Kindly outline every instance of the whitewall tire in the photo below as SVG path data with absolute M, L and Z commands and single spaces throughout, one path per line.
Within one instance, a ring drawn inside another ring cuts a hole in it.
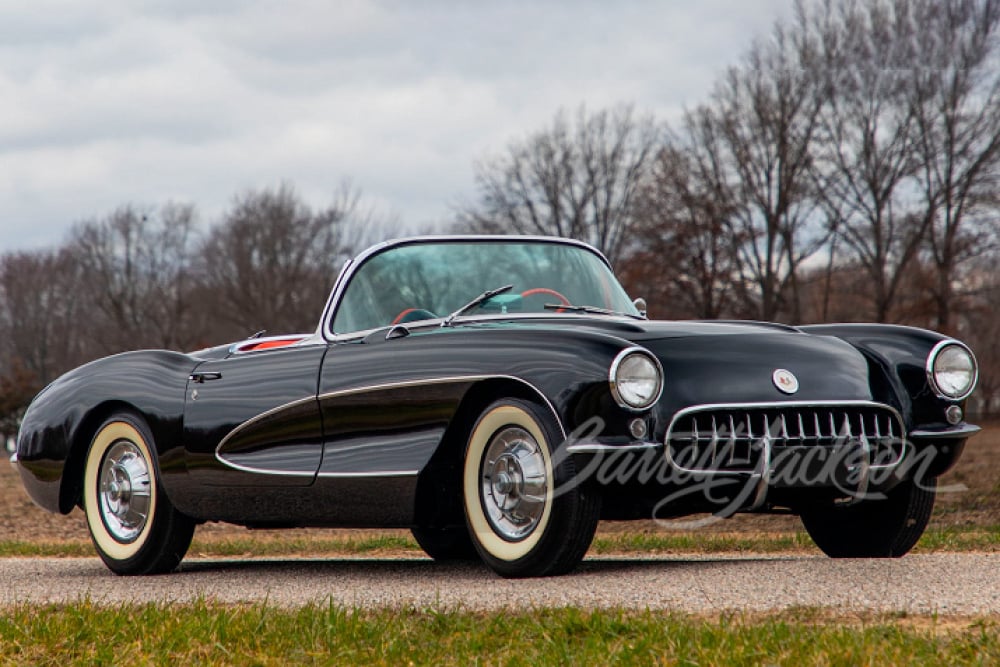
M 561 435 L 554 418 L 544 407 L 518 399 L 506 399 L 489 405 L 479 417 L 468 439 L 463 465 L 462 491 L 466 520 L 473 543 L 483 560 L 500 575 L 511 577 L 556 575 L 568 572 L 580 562 L 590 545 L 599 516 L 600 500 L 587 484 L 575 479 L 575 468 L 571 456 L 554 462 L 554 453 L 561 442 Z
M 112 571 L 119 574 L 151 574 L 169 571 L 177 566 L 189 547 L 193 534 L 194 522 L 174 509 L 165 495 L 159 482 L 150 432 L 144 421 L 131 413 L 119 413 L 106 420 L 97 431 L 89 446 L 84 467 L 83 506 L 92 540 L 101 558 Z

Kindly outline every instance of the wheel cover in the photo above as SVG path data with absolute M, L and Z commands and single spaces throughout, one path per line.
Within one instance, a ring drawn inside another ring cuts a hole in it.
M 530 433 L 521 428 L 510 426 L 494 434 L 482 459 L 480 479 L 480 496 L 483 509 L 491 527 L 503 539 L 514 542 L 522 540 L 532 533 L 541 519 L 546 506 L 546 500 L 549 484 L 545 459 L 538 443 Z
M 156 522 L 158 502 L 156 472 L 151 451 L 143 435 L 133 424 L 123 420 L 115 420 L 106 424 L 95 436 L 87 456 L 84 474 L 83 502 L 89 530 L 95 545 L 105 559 L 124 562 L 138 555 L 146 544 Z M 126 443 L 137 451 L 146 470 L 148 483 L 144 486 L 130 456 L 127 460 L 135 475 L 129 474 L 132 480 L 132 492 L 129 501 L 135 511 L 139 509 L 140 500 L 136 499 L 135 487 L 139 486 L 148 492 L 145 520 L 141 526 L 133 519 L 128 519 L 131 528 L 116 528 L 115 513 L 103 506 L 104 494 L 102 488 L 105 478 L 103 473 L 107 459 L 120 460 L 124 453 L 111 454 L 120 443 Z M 121 538 L 137 528 L 135 535 L 128 539 Z
M 553 486 L 555 478 L 546 437 L 538 423 L 522 407 L 511 405 L 498 405 L 482 416 L 470 436 L 463 468 L 463 500 L 470 533 L 480 552 L 502 561 L 512 562 L 532 554 L 547 532 L 554 502 Z M 527 432 L 538 445 L 543 458 L 546 478 L 551 481 L 545 493 L 544 507 L 536 525 L 519 540 L 513 541 L 504 538 L 488 517 L 483 498 L 482 482 L 483 474 L 483 463 L 496 435 L 510 428 L 521 429 Z
M 151 507 L 151 480 L 148 462 L 140 449 L 133 443 L 127 440 L 119 440 L 110 447 L 102 461 L 99 480 L 98 499 L 102 521 L 112 537 L 123 544 L 133 542 L 142 532 L 148 520 Z

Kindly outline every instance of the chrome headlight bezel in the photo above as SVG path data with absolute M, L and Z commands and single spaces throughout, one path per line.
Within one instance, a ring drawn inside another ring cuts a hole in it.
M 613 360 L 609 369 L 609 383 L 611 393 L 616 403 L 621 407 L 634 412 L 642 412 L 655 405 L 662 395 L 664 380 L 662 367 L 658 359 L 648 351 L 640 347 L 631 347 L 620 351 Z M 644 401 L 636 398 L 628 388 L 622 384 L 620 376 L 623 364 L 634 358 L 648 361 L 655 374 L 656 384 L 650 399 Z
M 978 364 L 970 348 L 964 344 L 954 339 L 947 339 L 941 341 L 934 346 L 928 355 L 925 368 L 928 382 L 931 388 L 938 397 L 950 401 L 960 401 L 966 399 L 974 390 L 978 381 Z M 967 386 L 959 393 L 949 393 L 942 388 L 937 376 L 940 370 L 936 368 L 937 363 L 943 353 L 951 347 L 960 351 L 966 355 L 971 365 L 971 378 Z

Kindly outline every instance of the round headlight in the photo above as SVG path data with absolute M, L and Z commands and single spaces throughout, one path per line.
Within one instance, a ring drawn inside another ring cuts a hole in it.
M 662 372 L 658 362 L 646 352 L 638 348 L 630 348 L 621 352 L 612 363 L 609 375 L 611 391 L 617 403 L 628 409 L 643 410 L 654 404 L 659 398 L 662 388 Z
M 960 400 L 966 398 L 974 389 L 978 374 L 977 364 L 974 357 L 969 349 L 956 341 L 941 341 L 931 352 L 928 358 L 927 367 L 928 380 L 936 393 L 943 398 L 951 400 Z

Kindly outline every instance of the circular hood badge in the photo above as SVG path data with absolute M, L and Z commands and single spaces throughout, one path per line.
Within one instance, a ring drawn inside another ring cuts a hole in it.
M 778 390 L 786 394 L 793 394 L 797 392 L 799 388 L 799 383 L 795 375 L 788 370 L 779 368 L 775 370 L 772 376 L 772 381 Z

